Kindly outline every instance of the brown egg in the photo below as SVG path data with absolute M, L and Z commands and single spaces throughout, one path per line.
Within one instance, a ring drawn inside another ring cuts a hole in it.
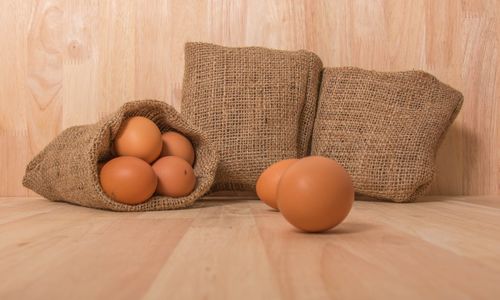
M 180 197 L 189 195 L 194 190 L 196 182 L 196 178 L 192 167 L 184 159 L 174 156 L 167 156 L 159 159 L 154 163 L 152 167 L 158 178 L 158 185 L 156 191 L 160 195 L 172 197 Z
M 262 172 L 257 181 L 256 186 L 256 192 L 260 200 L 261 200 L 269 206 L 275 209 L 278 209 L 277 204 L 277 196 L 278 184 L 284 172 L 293 164 L 299 160 L 297 159 L 285 159 L 270 165 L 267 169 Z
M 133 156 L 142 159 L 147 162 L 150 163 L 157 159 L 161 153 L 162 147 L 161 132 L 154 122 L 144 117 L 136 116 L 128 119 L 123 123 L 114 141 L 114 146 L 116 154 L 120 156 Z
M 133 205 L 142 203 L 149 199 L 154 194 L 157 184 L 157 177 L 149 164 L 139 158 L 128 156 L 122 156 L 113 159 L 107 162 L 100 171 L 100 182 L 103 190 L 108 197 L 117 202 Z
M 346 217 L 350 211 L 354 200 L 354 190 L 351 178 L 344 168 L 333 160 L 319 156 L 313 156 L 304 158 L 290 166 L 283 175 L 278 186 L 278 206 L 285 219 L 298 228 L 307 232 L 320 232 L 325 231 L 334 227 L 341 223 Z
M 192 144 L 188 138 L 181 134 L 173 131 L 167 132 L 162 134 L 163 148 L 162 146 L 161 156 L 176 156 L 181 158 L 185 160 L 192 166 L 194 162 L 195 156 L 195 152 Z

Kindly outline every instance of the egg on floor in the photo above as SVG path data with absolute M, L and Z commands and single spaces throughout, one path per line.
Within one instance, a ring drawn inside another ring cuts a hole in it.
M 100 170 L 99 176 L 101 186 L 105 194 L 114 201 L 126 204 L 133 205 L 139 204 L 148 200 L 155 192 L 157 185 L 157 178 L 151 166 L 143 160 L 135 157 L 127 156 L 122 156 L 113 159 L 104 164 Z
M 352 207 L 354 199 L 354 189 L 351 178 L 345 169 L 335 161 L 326 157 L 316 156 L 310 156 L 302 159 L 295 163 L 286 170 L 282 177 L 278 186 L 278 207 L 281 212 L 287 221 L 299 229 L 308 232 L 320 232 L 328 230 L 340 224 L 348 215 Z
M 162 141 L 163 145 L 162 147 L 161 156 L 176 156 L 181 158 L 185 160 L 192 166 L 194 162 L 195 158 L 195 152 L 192 144 L 188 138 L 181 134 L 173 131 L 169 131 L 162 134 Z
M 161 132 L 154 122 L 145 117 L 137 116 L 128 119 L 123 122 L 114 141 L 114 149 L 117 155 L 122 156 L 133 156 L 142 159 L 150 164 L 159 157 L 162 150 L 162 145 Z
M 160 195 L 172 197 L 181 197 L 189 195 L 194 190 L 196 183 L 196 178 L 193 169 L 190 164 L 183 159 L 175 156 L 167 156 L 159 159 L 154 163 L 152 167 L 158 178 L 158 183 L 156 191 Z
M 269 206 L 274 209 L 278 209 L 277 202 L 277 198 L 278 184 L 282 176 L 287 169 L 296 162 L 299 160 L 297 159 L 286 159 L 277 162 L 271 165 L 266 169 L 262 172 L 257 181 L 256 186 L 256 192 L 259 199 Z

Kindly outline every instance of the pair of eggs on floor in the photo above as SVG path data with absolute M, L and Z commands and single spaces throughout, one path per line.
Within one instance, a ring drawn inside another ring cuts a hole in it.
M 287 221 L 299 229 L 308 232 L 320 232 L 328 230 L 340 224 L 347 216 L 351 210 L 354 199 L 354 189 L 352 181 L 347 171 L 334 160 L 320 156 L 312 156 L 300 159 L 289 159 L 280 161 L 268 167 L 260 176 L 256 184 L 256 191 L 259 198 L 269 206 L 280 211 Z
M 196 184 L 196 178 L 192 166 L 195 159 L 195 154 L 193 146 L 189 140 L 181 134 L 173 131 L 169 131 L 162 134 L 154 122 L 144 117 L 133 117 L 128 119 L 122 124 L 113 143 L 113 150 L 118 157 L 112 159 L 103 165 L 99 172 L 100 183 L 106 195 L 117 202 L 134 205 L 147 201 L 155 192 L 160 195 L 172 197 L 180 197 L 189 195 L 194 189 Z

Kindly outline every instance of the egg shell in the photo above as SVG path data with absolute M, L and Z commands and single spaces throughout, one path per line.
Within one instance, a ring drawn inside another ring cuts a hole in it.
M 278 184 L 282 176 L 287 169 L 296 162 L 299 160 L 297 159 L 285 159 L 270 165 L 267 169 L 262 172 L 257 181 L 256 186 L 256 192 L 260 200 L 272 208 L 278 209 L 277 202 L 277 198 Z
M 126 204 L 134 205 L 142 203 L 148 200 L 155 192 L 157 184 L 157 177 L 149 164 L 139 158 L 128 156 L 122 156 L 113 159 L 104 164 L 100 171 L 100 180 L 101 186 L 105 194 L 114 201 Z
M 156 191 L 160 195 L 172 197 L 180 197 L 189 195 L 194 190 L 196 183 L 196 178 L 193 169 L 190 164 L 183 159 L 175 156 L 167 156 L 159 159 L 154 163 L 152 167 L 158 178 L 158 183 Z
M 181 158 L 185 160 L 192 166 L 194 162 L 195 158 L 195 153 L 194 148 L 192 144 L 188 138 L 178 132 L 170 131 L 162 134 L 162 142 L 163 144 L 161 154 L 162 157 L 167 156 L 176 156 Z
M 124 121 L 120 128 L 114 141 L 114 149 L 116 154 L 120 156 L 133 156 L 142 159 L 147 162 L 150 163 L 157 159 L 160 155 L 162 148 L 161 132 L 155 123 L 149 119 L 141 116 L 135 116 L 137 117 L 132 117 Z
M 328 230 L 340 224 L 346 217 L 349 213 L 352 207 L 354 199 L 354 190 L 351 178 L 344 168 L 339 164 L 331 159 L 319 156 L 313 156 L 304 158 L 295 163 L 286 170 L 282 177 L 278 186 L 278 207 L 286 220 L 299 229 L 308 232 L 320 232 Z

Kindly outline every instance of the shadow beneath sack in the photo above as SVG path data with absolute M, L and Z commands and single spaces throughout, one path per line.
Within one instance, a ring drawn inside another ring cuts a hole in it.
M 414 201 L 404 202 L 396 202 L 385 199 L 375 198 L 363 195 L 357 194 L 356 193 L 355 199 L 356 201 L 369 202 L 374 202 L 391 204 L 400 205 L 409 205 L 417 203 L 436 202 L 444 201 L 446 199 L 442 196 L 432 195 L 423 195 L 418 197 Z
M 220 206 L 225 206 L 246 203 L 250 201 L 254 201 L 258 200 L 251 196 L 250 197 L 244 196 L 227 196 L 211 195 L 212 194 L 205 196 L 198 200 L 191 206 L 187 209 L 200 208 Z

